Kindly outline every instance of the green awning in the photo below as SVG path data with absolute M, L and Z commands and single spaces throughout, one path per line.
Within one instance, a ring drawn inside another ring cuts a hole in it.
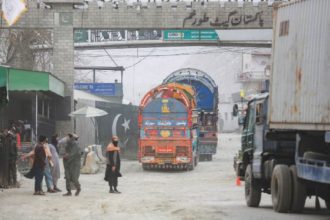
M 9 91 L 49 91 L 61 96 L 64 97 L 64 91 L 65 87 L 64 82 L 58 79 L 49 73 L 45 72 L 26 70 L 17 69 L 8 67 L 0 66 L 0 87 L 7 86 Z M 8 75 L 8 80 L 7 78 Z

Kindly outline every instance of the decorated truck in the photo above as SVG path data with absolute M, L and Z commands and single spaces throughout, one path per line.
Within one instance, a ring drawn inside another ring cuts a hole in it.
M 141 101 L 138 118 L 138 124 L 140 132 L 138 158 L 142 165 L 143 169 L 183 169 L 192 170 L 196 166 L 198 161 L 197 150 L 197 139 L 198 133 L 197 126 L 193 126 L 197 120 L 197 115 L 193 114 L 196 106 L 194 96 L 194 91 L 192 86 L 172 83 L 171 84 L 161 85 L 153 89 L 146 94 Z
M 186 68 L 184 69 L 180 69 L 170 74 L 163 82 L 165 84 L 173 82 L 191 85 L 194 89 L 196 93 L 196 105 L 197 103 L 196 111 L 198 114 L 199 136 L 198 151 L 200 160 L 212 160 L 212 156 L 216 154 L 218 141 L 217 134 L 218 108 L 218 88 L 213 79 L 209 75 L 202 71 L 196 69 L 190 68 Z

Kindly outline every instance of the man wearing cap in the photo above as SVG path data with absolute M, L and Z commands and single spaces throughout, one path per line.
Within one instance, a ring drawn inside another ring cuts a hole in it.
M 108 161 L 104 180 L 109 182 L 110 189 L 109 193 L 120 193 L 117 189 L 118 181 L 118 177 L 122 176 L 120 172 L 120 149 L 118 143 L 119 140 L 117 136 L 113 136 L 112 139 L 112 143 L 110 143 L 107 147 L 106 152 L 107 150 L 107 157 Z
M 71 182 L 73 183 L 76 189 L 75 195 L 78 196 L 81 190 L 81 186 L 78 179 L 79 179 L 80 174 L 81 158 L 81 154 L 80 149 L 77 142 L 78 136 L 75 134 L 68 134 L 68 139 L 66 143 L 65 149 L 65 153 L 63 157 L 63 161 L 65 172 L 66 185 L 67 193 L 63 195 L 66 196 L 71 196 Z

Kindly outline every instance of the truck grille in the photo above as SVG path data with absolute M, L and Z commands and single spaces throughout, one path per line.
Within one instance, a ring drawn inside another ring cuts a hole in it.
M 189 152 L 188 151 L 187 147 L 183 146 L 177 146 L 176 149 L 176 154 L 179 155 L 185 155 Z
M 173 153 L 158 153 L 157 156 L 159 158 L 170 158 L 174 157 Z
M 144 149 L 144 155 L 147 156 L 154 156 L 155 155 L 155 151 L 152 146 L 145 146 Z

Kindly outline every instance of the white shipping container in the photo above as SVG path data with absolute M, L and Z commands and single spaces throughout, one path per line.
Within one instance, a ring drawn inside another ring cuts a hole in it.
M 272 68 L 270 94 L 269 117 L 269 122 L 270 128 L 285 129 L 310 130 L 330 130 L 330 0 L 301 0 L 281 5 L 274 9 L 274 26 L 273 45 Z

